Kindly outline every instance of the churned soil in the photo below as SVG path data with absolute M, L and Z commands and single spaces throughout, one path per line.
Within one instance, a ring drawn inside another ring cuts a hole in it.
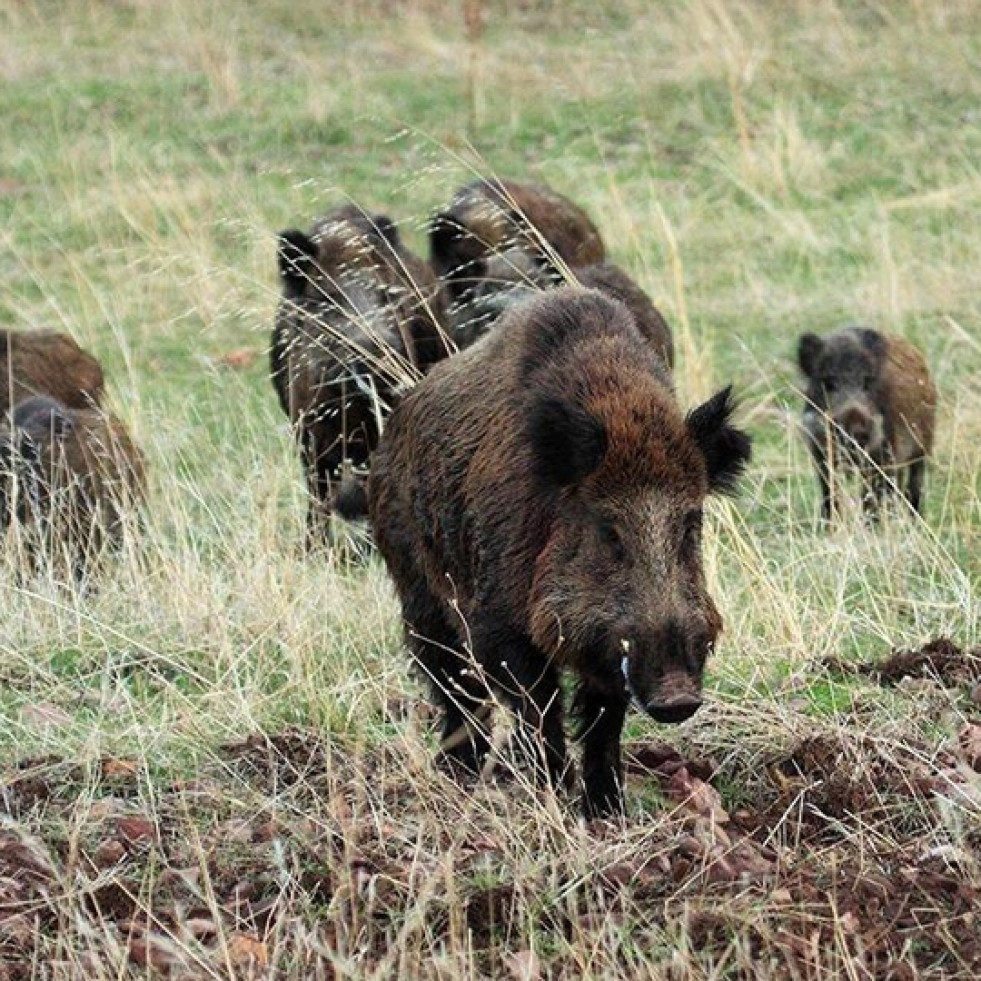
M 85 767 L 49 756 L 0 769 L 0 980 L 38 978 L 37 965 L 62 962 L 82 976 L 159 977 L 335 977 L 406 972 L 447 950 L 465 950 L 474 970 L 491 977 L 575 977 L 580 969 L 573 952 L 592 944 L 598 957 L 625 958 L 624 943 L 656 961 L 670 978 L 683 951 L 686 971 L 725 969 L 725 977 L 817 978 L 849 975 L 866 978 L 971 977 L 981 974 L 981 831 L 981 726 L 971 723 L 939 748 L 826 731 L 778 745 L 747 774 L 736 752 L 703 759 L 648 739 L 624 746 L 630 811 L 626 820 L 582 826 L 572 799 L 543 809 L 526 783 L 489 781 L 463 794 L 403 744 L 368 749 L 339 744 L 312 730 L 293 728 L 228 744 L 190 779 L 154 782 L 136 760 L 105 758 Z M 630 977 L 640 960 L 603 967 Z
M 826 667 L 838 674 L 865 675 L 883 684 L 894 685 L 908 678 L 926 678 L 951 687 L 981 684 L 981 649 L 964 650 L 948 638 L 938 638 L 930 641 L 917 650 L 894 649 L 890 655 L 876 662 L 858 664 L 834 658 L 825 661 Z

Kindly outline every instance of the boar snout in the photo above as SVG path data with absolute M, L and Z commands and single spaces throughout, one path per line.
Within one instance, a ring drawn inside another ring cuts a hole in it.
M 621 665 L 626 691 L 640 709 L 658 722 L 671 724 L 683 722 L 694 714 L 702 704 L 700 657 L 695 656 L 697 648 L 706 652 L 711 646 L 711 641 L 702 642 L 701 634 L 687 642 L 683 631 L 673 625 L 663 635 L 660 643 L 652 649 L 649 660 L 632 663 L 630 642 L 623 642 L 625 654 Z
M 854 442 L 863 447 L 868 446 L 872 438 L 874 430 L 874 420 L 871 414 L 865 409 L 856 405 L 849 405 L 837 417 L 836 421 L 838 425 Z
M 663 676 L 657 688 L 657 693 L 644 705 L 644 709 L 656 722 L 672 724 L 683 722 L 694 714 L 702 704 L 699 681 L 690 674 L 681 670 L 671 670 Z

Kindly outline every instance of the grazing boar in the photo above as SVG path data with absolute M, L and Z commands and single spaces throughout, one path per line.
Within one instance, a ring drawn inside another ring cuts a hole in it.
M 473 265 L 481 259 L 515 246 L 529 253 L 569 267 L 583 266 L 605 261 L 605 249 L 598 230 L 585 212 L 570 200 L 547 187 L 491 178 L 476 181 L 459 189 L 454 195 L 448 208 L 432 217 L 429 234 L 431 266 L 445 285 L 452 306 L 466 301 L 478 275 Z
M 534 255 L 521 248 L 512 248 L 502 253 L 479 260 L 474 264 L 475 284 L 470 301 L 459 307 L 453 329 L 454 339 L 461 348 L 468 346 L 489 329 L 508 308 L 540 291 L 566 284 L 565 274 L 543 258 Z M 624 303 L 633 315 L 642 334 L 660 355 L 669 369 L 674 365 L 673 338 L 668 324 L 647 295 L 623 270 L 611 263 L 605 262 L 569 270 L 573 282 L 587 288 L 597 289 L 609 296 Z
M 868 515 L 876 517 L 886 489 L 897 489 L 901 476 L 905 476 L 905 495 L 912 509 L 919 514 L 922 506 L 922 488 L 927 456 L 932 450 L 937 394 L 922 354 L 906 340 L 870 329 L 848 328 L 823 338 L 809 332 L 801 336 L 798 346 L 798 364 L 807 380 L 803 418 L 805 436 L 816 467 L 821 492 L 823 518 L 830 520 L 838 507 L 833 477 L 836 470 L 857 469 L 863 485 L 863 504 Z
M 328 518 L 334 510 L 351 519 L 367 513 L 362 476 L 397 388 L 444 356 L 443 311 L 436 280 L 428 266 L 405 249 L 391 220 L 381 215 L 368 215 L 352 207 L 343 207 L 317 221 L 310 236 L 292 229 L 281 234 L 279 244 L 279 268 L 283 291 L 271 344 L 271 376 L 281 405 L 296 432 L 311 498 L 307 523 L 307 542 L 312 546 L 326 541 Z
M 487 720 L 491 691 L 510 702 L 538 757 L 537 773 L 555 782 L 568 777 L 558 671 L 568 668 L 578 679 L 577 711 L 584 743 L 583 773 L 586 813 L 604 814 L 621 808 L 621 731 L 630 698 L 659 722 L 681 722 L 699 708 L 703 666 L 723 623 L 705 585 L 701 560 L 702 508 L 709 493 L 731 490 L 749 458 L 749 438 L 729 422 L 733 407 L 728 388 L 686 415 L 677 406 L 667 370 L 624 305 L 594 290 L 560 287 L 518 305 L 480 342 L 438 366 L 396 406 L 372 463 L 368 499 L 374 538 L 397 587 L 409 646 L 444 714 L 442 755 L 452 767 L 476 771 L 489 748 Z
M 71 408 L 89 408 L 98 404 L 102 398 L 104 383 L 103 371 L 98 362 L 67 335 L 52 331 L 18 331 L 0 330 L 0 413 L 7 413 L 14 404 L 33 395 L 49 395 Z
M 0 531 L 4 532 L 15 522 L 21 529 L 27 555 L 35 565 L 40 559 L 57 560 L 66 558 L 76 579 L 80 581 L 105 552 L 121 544 L 127 515 L 145 499 L 146 487 L 144 460 L 120 421 L 102 410 L 72 408 L 55 399 L 41 395 L 19 402 L 10 413 L 9 422 L 0 429 Z

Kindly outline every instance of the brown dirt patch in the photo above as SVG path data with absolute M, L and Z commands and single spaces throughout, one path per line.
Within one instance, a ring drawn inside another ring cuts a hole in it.
M 948 753 L 822 734 L 774 752 L 751 781 L 731 763 L 687 757 L 668 744 L 628 743 L 625 753 L 631 785 L 652 780 L 666 801 L 663 810 L 583 830 L 571 801 L 557 824 L 527 804 L 528 787 L 490 783 L 463 794 L 432 770 L 414 773 L 395 745 L 365 752 L 344 748 L 313 731 L 290 729 L 233 743 L 195 778 L 160 787 L 150 814 L 133 795 L 113 797 L 101 784 L 106 767 L 93 771 L 98 798 L 79 811 L 77 771 L 53 760 L 3 773 L 5 784 L 40 780 L 44 794 L 27 794 L 0 838 L 0 978 L 62 956 L 84 944 L 101 966 L 122 950 L 134 969 L 177 976 L 205 965 L 220 973 L 234 950 L 233 967 L 244 978 L 276 962 L 279 942 L 356 957 L 364 975 L 388 963 L 393 949 L 415 951 L 420 961 L 453 947 L 469 950 L 489 976 L 501 976 L 514 950 L 536 950 L 542 977 L 574 976 L 576 949 L 608 950 L 663 949 L 665 975 L 678 949 L 706 968 L 728 963 L 726 977 L 753 978 L 752 964 L 766 963 L 769 978 L 845 977 L 845 964 L 869 979 L 981 970 L 981 944 L 974 919 L 981 896 L 981 846 L 969 837 L 944 842 L 936 798 L 969 791 L 977 734 L 970 728 Z M 725 804 L 723 789 L 738 783 L 752 791 L 739 807 Z M 133 767 L 110 767 L 126 787 L 138 777 Z M 73 822 L 75 829 L 69 848 L 62 829 Z
M 916 650 L 895 649 L 890 655 L 876 662 L 855 664 L 836 658 L 827 659 L 824 663 L 829 670 L 841 675 L 865 675 L 885 685 L 895 685 L 908 678 L 926 678 L 950 687 L 966 686 L 981 683 L 981 649 L 964 650 L 948 638 L 943 637 L 932 640 Z

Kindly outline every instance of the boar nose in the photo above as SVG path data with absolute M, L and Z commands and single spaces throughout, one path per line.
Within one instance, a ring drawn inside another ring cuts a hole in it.
M 692 716 L 702 704 L 702 699 L 698 696 L 687 692 L 666 698 L 656 698 L 648 703 L 645 708 L 648 714 L 658 723 L 676 724 L 684 721 Z
M 644 707 L 647 713 L 658 722 L 669 723 L 679 723 L 691 717 L 701 705 L 700 685 L 697 679 L 688 672 L 672 666 L 666 670 L 656 688 L 656 692 Z
M 839 424 L 846 433 L 859 444 L 863 445 L 867 443 L 871 435 L 872 421 L 868 414 L 855 407 L 849 409 L 840 416 Z

